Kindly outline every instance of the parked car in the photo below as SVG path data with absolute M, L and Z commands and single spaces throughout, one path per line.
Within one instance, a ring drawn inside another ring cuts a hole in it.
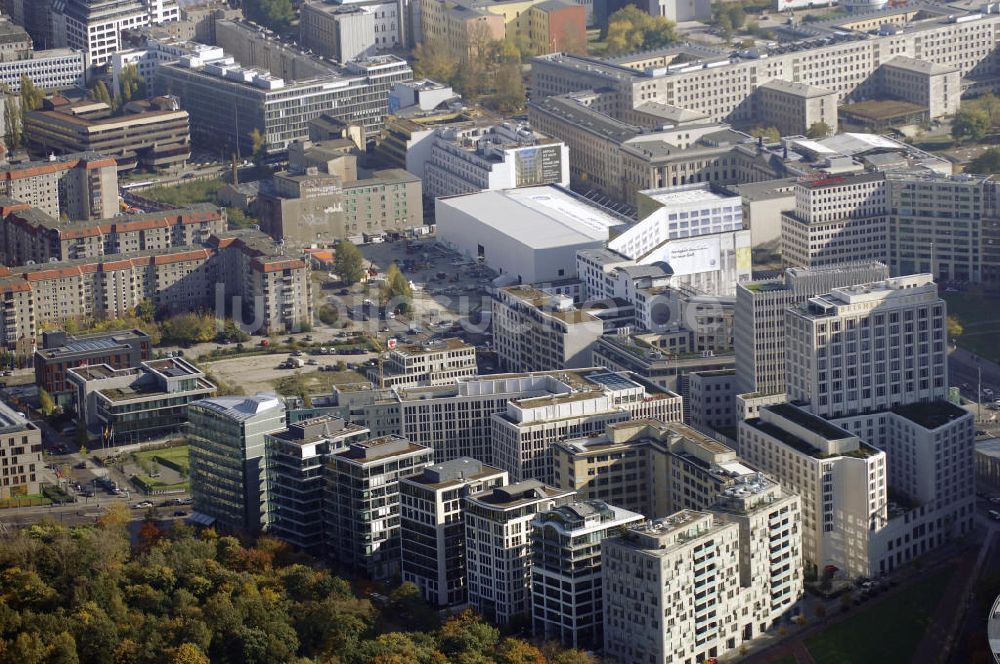
M 173 512 L 173 516 L 178 517 L 182 517 L 187 516 L 187 512 L 183 510 L 178 510 Z

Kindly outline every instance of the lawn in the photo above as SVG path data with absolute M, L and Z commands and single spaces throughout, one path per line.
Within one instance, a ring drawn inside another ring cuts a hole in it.
M 10 498 L 0 499 L 0 509 L 33 506 L 42 506 L 51 504 L 52 500 L 45 496 L 40 494 L 33 494 L 14 497 Z
M 928 152 L 932 152 L 945 150 L 955 147 L 955 140 L 948 134 L 940 134 L 938 135 L 922 136 L 909 140 L 910 144 L 917 148 Z
M 890 662 L 907 662 L 911 660 L 931 617 L 941 598 L 941 594 L 951 580 L 954 570 L 942 569 L 879 603 L 862 609 L 853 609 L 853 616 L 806 640 L 805 645 L 817 664 L 860 664 Z
M 136 474 L 131 478 L 148 494 L 157 491 L 185 491 L 189 489 L 189 481 L 171 484 L 160 482 L 159 479 L 153 478 L 143 474 Z
M 156 461 L 180 471 L 187 472 L 189 468 L 188 451 L 188 445 L 184 444 L 160 449 L 148 450 L 135 453 L 136 460 L 141 464 L 143 460 L 152 461 Z
M 172 186 L 159 186 L 135 192 L 141 197 L 161 202 L 176 207 L 184 207 L 196 203 L 217 203 L 217 191 L 224 183 L 220 177 L 214 179 L 185 182 Z
M 1000 298 L 986 296 L 980 291 L 974 289 L 960 292 L 940 292 L 947 303 L 949 315 L 956 316 L 964 329 L 963 335 L 955 340 L 958 346 L 993 361 L 1000 361 L 1000 348 L 995 342 L 1000 329 Z
M 600 39 L 601 29 L 587 29 L 587 36 L 588 39 L 587 48 L 588 55 L 595 56 L 603 56 L 607 49 L 607 42 Z

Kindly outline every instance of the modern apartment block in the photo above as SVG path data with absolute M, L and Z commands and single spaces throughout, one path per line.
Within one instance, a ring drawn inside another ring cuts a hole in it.
M 586 367 L 592 364 L 590 353 L 592 347 L 604 333 L 604 322 L 592 313 L 575 309 L 571 298 L 550 295 L 531 286 L 514 286 L 498 290 L 492 302 L 492 326 L 500 366 L 508 371 L 554 370 Z
M 115 369 L 107 364 L 88 364 L 66 369 L 66 380 L 73 393 L 73 402 L 78 424 L 81 424 L 105 446 L 138 443 L 182 432 L 187 422 L 187 405 L 193 401 L 208 398 L 215 394 L 216 387 L 200 369 L 180 358 L 175 357 L 147 361 L 125 368 Z
M 324 504 L 326 549 L 332 559 L 341 565 L 364 573 L 373 580 L 389 579 L 400 573 L 401 551 L 400 506 L 400 478 L 419 473 L 433 462 L 433 450 L 396 434 L 351 443 L 347 449 L 334 454 L 327 461 L 325 472 L 327 490 Z
M 466 536 L 465 545 L 468 598 L 470 604 L 494 625 L 506 625 L 516 618 L 529 616 L 531 611 L 531 523 L 538 513 L 548 511 L 571 500 L 573 492 L 553 488 L 535 480 L 511 484 L 464 498 Z
M 477 376 L 476 348 L 457 338 L 448 338 L 432 340 L 423 345 L 415 344 L 401 344 L 389 351 L 386 360 L 378 367 L 371 367 L 366 371 L 372 383 L 381 387 L 414 387 L 424 385 L 439 385 L 453 383 L 456 379 Z
M 40 474 L 43 464 L 42 435 L 40 429 L 21 414 L 15 411 L 5 403 L 0 402 L 0 449 L 6 462 L 0 466 L 0 499 L 11 499 L 19 496 L 36 495 L 40 492 Z
M 600 369 L 585 369 L 466 377 L 442 385 L 380 390 L 367 383 L 334 387 L 336 406 L 344 416 L 370 429 L 374 435 L 404 435 L 413 442 L 433 447 L 437 463 L 464 456 L 485 460 L 493 458 L 492 415 L 506 412 L 508 401 L 548 395 L 555 396 L 586 392 L 595 394 L 618 389 L 602 378 L 607 372 Z M 640 400 L 613 399 L 620 408 L 628 411 L 632 417 L 660 417 L 678 420 L 681 407 L 678 396 L 636 378 L 622 381 L 622 385 L 644 384 L 648 393 Z M 622 377 L 614 376 L 614 383 Z
M 681 397 L 671 393 L 661 393 L 622 374 L 595 373 L 588 376 L 587 380 L 602 386 L 604 390 L 580 391 L 567 394 L 530 397 L 508 400 L 506 412 L 492 415 L 493 464 L 509 472 L 513 481 L 535 479 L 549 484 L 553 483 L 553 466 L 552 445 L 560 440 L 593 435 L 604 431 L 607 425 L 635 417 L 656 419 L 663 422 L 678 422 L 682 419 Z
M 773 626 L 798 600 L 802 592 L 802 577 L 799 569 L 798 498 L 766 478 L 756 477 L 728 491 L 716 511 L 682 510 L 667 517 L 631 526 L 623 535 L 602 540 L 602 560 L 605 654 L 623 663 L 670 662 L 696 662 L 730 653 Z
M 889 519 L 887 454 L 862 441 L 854 434 L 792 404 L 782 404 L 760 408 L 760 418 L 740 422 L 739 452 L 747 461 L 774 475 L 784 486 L 801 497 L 803 558 L 811 575 L 815 577 L 831 564 L 850 578 L 875 574 L 878 570 L 870 554 L 875 531 Z
M 601 554 L 601 540 L 622 534 L 629 526 L 643 522 L 644 516 L 597 500 L 578 500 L 538 514 L 531 523 L 532 562 L 531 573 L 532 624 L 535 635 L 548 641 L 555 640 L 570 648 L 597 650 L 603 647 L 603 620 Z
M 737 291 L 733 338 L 736 361 L 736 388 L 738 394 L 756 393 L 765 395 L 783 393 L 785 388 L 785 309 L 802 303 L 810 297 L 838 288 L 884 280 L 890 275 L 887 266 L 877 262 L 861 263 L 852 262 L 817 268 L 794 267 L 786 269 L 781 277 L 737 285 Z
M 412 160 L 424 179 L 426 196 L 434 198 L 490 190 L 550 184 L 569 186 L 569 151 L 565 144 L 538 134 L 525 125 L 501 124 L 491 126 L 447 127 L 429 134 L 430 144 L 428 151 L 422 144 L 413 145 L 414 156 L 427 154 L 424 158 Z
M 152 344 L 150 338 L 145 332 L 135 329 L 79 335 L 69 335 L 61 330 L 49 330 L 41 333 L 41 348 L 34 349 L 33 362 L 36 385 L 50 393 L 59 405 L 66 405 L 75 387 L 69 380 L 68 371 L 74 367 L 90 365 L 107 365 L 113 370 L 128 370 L 152 359 Z M 34 332 L 30 342 L 34 344 Z
M 121 31 L 137 28 L 146 25 L 179 19 L 179 6 L 177 0 L 55 0 L 52 5 L 52 31 L 56 46 L 66 46 L 83 52 L 86 56 L 88 68 L 96 68 L 106 64 L 114 53 L 122 49 Z
M 308 121 L 328 112 L 344 122 L 363 125 L 366 136 L 373 137 L 381 130 L 383 119 L 388 110 L 388 95 L 395 83 L 412 79 L 412 71 L 405 61 L 393 55 L 381 55 L 348 63 L 343 67 L 325 64 L 328 74 L 297 80 L 287 80 L 273 74 L 243 67 L 230 56 L 205 60 L 198 57 L 183 57 L 178 62 L 163 65 L 156 68 L 155 89 L 157 94 L 177 96 L 190 115 L 192 136 L 211 144 L 221 143 L 238 148 L 245 156 L 252 153 L 250 134 L 255 128 L 264 136 L 270 153 L 281 153 L 294 141 L 308 138 Z
M 604 335 L 592 347 L 592 363 L 613 371 L 629 371 L 662 388 L 670 390 L 682 395 L 688 391 L 690 373 L 697 371 L 723 369 L 735 366 L 733 351 L 715 351 L 705 348 L 700 350 L 692 341 L 690 331 L 681 331 L 676 334 L 626 334 Z
M 190 140 L 187 111 L 181 109 L 176 98 L 164 97 L 128 102 L 122 108 L 121 113 L 115 114 L 107 104 L 90 100 L 70 103 L 62 97 L 45 99 L 42 109 L 25 114 L 24 133 L 27 145 L 33 152 L 44 155 L 89 152 L 113 156 L 118 163 L 119 170 L 129 170 L 139 166 L 151 169 L 164 169 L 183 165 L 190 157 Z
M 807 403 L 809 411 L 828 419 L 884 411 L 897 406 L 945 398 L 947 394 L 947 352 L 946 307 L 930 274 L 919 274 L 831 290 L 828 294 L 813 297 L 787 312 L 785 321 L 787 392 L 790 401 Z
M 59 219 L 64 213 L 70 220 L 85 220 L 109 218 L 118 214 L 118 185 L 116 163 L 113 158 L 92 154 L 75 154 L 53 159 L 0 166 L 0 195 L 9 199 L 0 209 L 5 216 L 10 209 L 37 208 L 52 218 Z
M 557 442 L 552 446 L 554 486 L 573 490 L 579 498 L 605 501 L 656 519 L 682 509 L 704 509 L 714 504 L 720 494 L 740 480 L 756 475 L 757 471 L 741 463 L 734 450 L 684 424 L 647 419 L 637 419 L 608 425 L 602 434 Z
M 508 473 L 469 457 L 462 457 L 424 467 L 421 473 L 400 479 L 400 519 L 402 564 L 401 569 L 402 581 L 416 584 L 426 602 L 439 607 L 461 606 L 467 603 L 464 500 L 469 495 L 480 494 L 508 484 Z
M 227 396 L 195 401 L 188 405 L 188 427 L 186 432 L 189 443 L 191 493 L 196 511 L 220 526 L 240 531 L 256 532 L 268 525 L 268 511 L 267 480 L 265 472 L 265 437 L 286 428 L 286 412 L 284 403 L 274 394 L 258 394 L 250 397 Z
M 65 221 L 37 208 L 15 209 L 4 218 L 0 235 L 2 237 L 4 264 L 12 266 L 68 261 L 79 259 L 100 259 L 107 256 L 153 250 L 169 250 L 207 243 L 211 237 L 226 233 L 226 223 L 223 210 L 210 204 L 198 204 L 190 208 L 111 218 L 100 218 L 88 221 Z
M 324 526 L 324 497 L 326 489 L 324 467 L 331 455 L 343 450 L 353 441 L 367 436 L 368 430 L 335 417 L 323 415 L 288 424 L 288 428 L 268 434 L 265 438 L 265 471 L 269 500 L 269 534 L 276 536 L 302 550 L 317 554 L 322 553 L 325 547 Z

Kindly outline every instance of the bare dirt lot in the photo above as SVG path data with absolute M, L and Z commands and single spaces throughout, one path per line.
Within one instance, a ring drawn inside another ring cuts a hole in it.
M 281 369 L 277 366 L 287 358 L 288 354 L 271 354 L 266 355 L 232 358 L 201 363 L 201 366 L 227 384 L 242 387 L 247 394 L 275 391 L 276 381 L 299 372 L 306 378 L 311 392 L 317 393 L 328 392 L 333 384 L 364 381 L 362 376 L 353 372 L 319 371 L 319 366 L 326 364 L 335 364 L 339 361 L 354 363 L 360 363 L 370 359 L 373 355 L 331 356 L 316 356 L 317 365 L 306 365 L 299 369 Z

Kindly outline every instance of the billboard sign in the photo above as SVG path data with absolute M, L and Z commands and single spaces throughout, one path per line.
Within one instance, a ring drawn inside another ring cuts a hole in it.
M 721 245 L 719 236 L 714 236 L 671 241 L 664 246 L 661 259 L 668 263 L 674 275 L 687 275 L 705 272 L 711 272 L 721 269 Z
M 562 182 L 562 144 L 553 144 L 520 149 L 515 154 L 515 186 L 520 187 Z

